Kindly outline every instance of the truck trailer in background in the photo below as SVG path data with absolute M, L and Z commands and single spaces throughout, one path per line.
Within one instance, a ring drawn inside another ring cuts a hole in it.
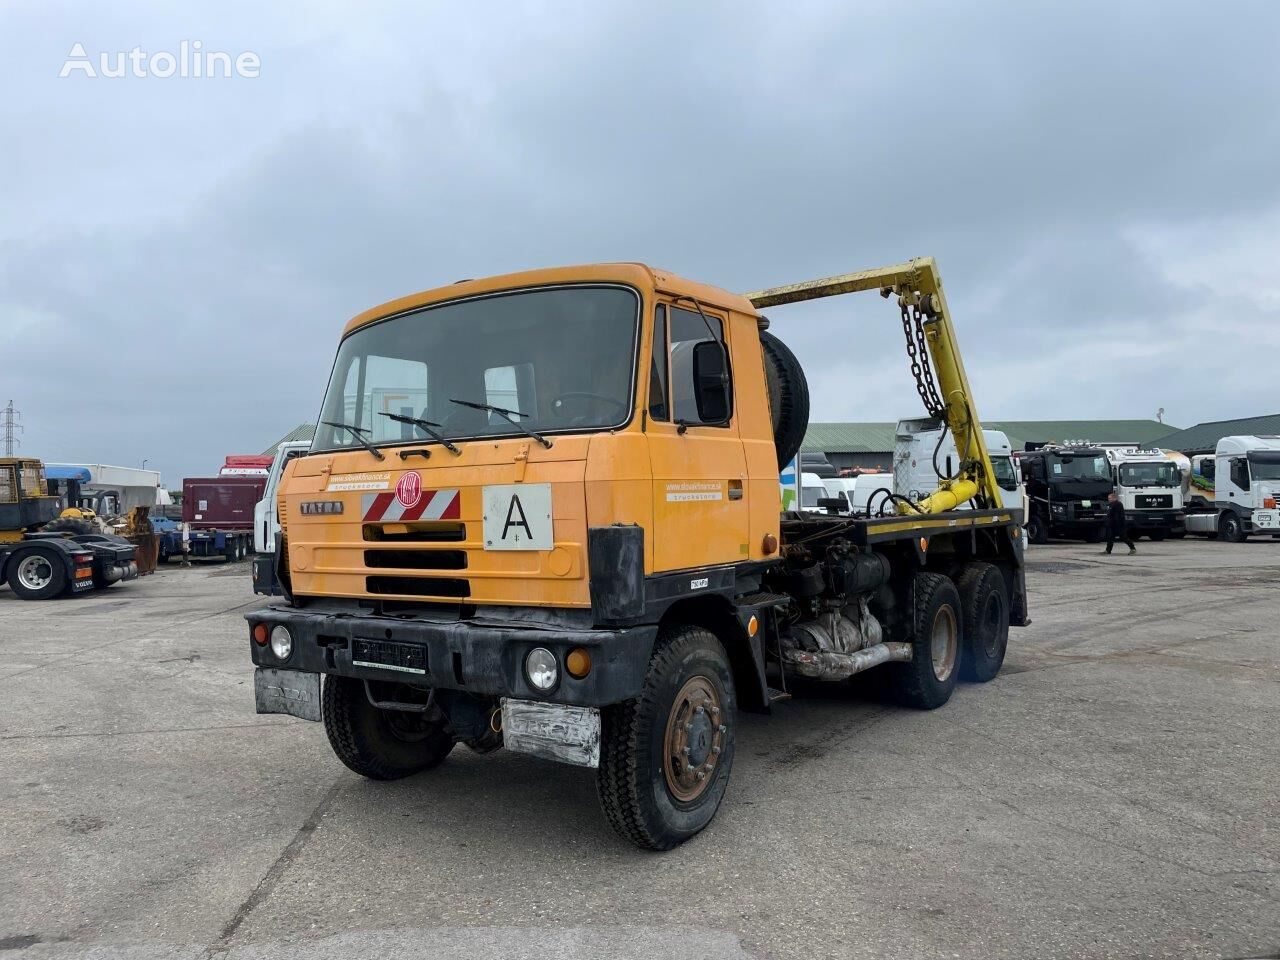
M 183 480 L 182 522 L 178 528 L 165 531 L 161 535 L 159 558 L 161 562 L 185 553 L 192 557 L 221 557 L 230 563 L 248 557 L 253 548 L 254 507 L 260 499 L 267 480 L 265 475 L 239 474 L 205 478 L 187 478 Z

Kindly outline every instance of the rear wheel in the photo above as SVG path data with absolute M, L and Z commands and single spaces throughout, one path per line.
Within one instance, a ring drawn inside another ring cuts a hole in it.
M 23 552 L 17 560 L 11 560 L 8 582 L 15 595 L 24 600 L 39 600 L 48 599 L 58 595 L 66 589 L 68 581 L 66 565 L 62 558 L 51 548 L 39 547 Z
M 893 663 L 892 668 L 898 699 L 907 705 L 921 709 L 935 709 L 948 701 L 957 682 L 960 663 L 962 618 L 960 596 L 953 582 L 945 576 L 933 573 L 918 573 L 912 585 L 912 636 L 913 656 L 910 661 Z
M 1224 514 L 1219 523 L 1219 531 L 1222 539 L 1232 543 L 1243 543 L 1247 538 L 1242 521 L 1235 513 L 1229 512 Z
M 322 695 L 322 719 L 331 745 L 338 758 L 354 772 L 373 780 L 395 780 L 438 766 L 454 747 L 454 741 L 442 716 L 380 709 L 369 703 L 362 680 L 328 675 L 324 680 Z
M 597 778 L 599 799 L 608 823 L 620 835 L 642 849 L 669 850 L 695 835 L 711 821 L 723 797 L 732 767 L 736 703 L 731 668 L 721 643 L 709 630 L 695 626 L 672 626 L 661 630 L 640 697 L 607 708 L 602 715 L 601 755 Z
M 979 682 L 988 682 L 998 675 L 1006 655 L 1009 626 L 1009 599 L 1004 577 L 999 569 L 992 564 L 976 562 L 965 565 L 957 583 L 961 601 L 962 619 L 963 654 L 961 666 L 962 679 Z

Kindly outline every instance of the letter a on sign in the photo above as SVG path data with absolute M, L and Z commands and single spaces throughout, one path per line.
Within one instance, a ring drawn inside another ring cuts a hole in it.
M 484 486 L 483 491 L 483 533 L 485 550 L 513 550 L 522 551 L 549 550 L 554 547 L 551 484 L 512 484 Z

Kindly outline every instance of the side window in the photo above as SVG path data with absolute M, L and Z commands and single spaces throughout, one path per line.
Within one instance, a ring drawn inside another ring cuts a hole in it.
M 1234 485 L 1242 489 L 1248 489 L 1250 482 L 1248 463 L 1245 458 L 1233 458 L 1231 461 L 1231 480 Z
M 1216 460 L 1212 458 L 1207 458 L 1200 463 L 1200 471 L 1201 475 L 1208 479 L 1214 480 L 1216 472 Z
M 38 463 L 25 462 L 19 464 L 19 478 L 22 492 L 27 497 L 37 497 L 44 495 L 44 483 L 43 470 Z
M 670 343 L 670 364 L 669 368 L 672 414 L 675 421 L 690 424 L 701 424 L 695 392 L 693 364 L 694 350 L 697 344 L 714 340 L 724 342 L 723 323 L 720 318 L 708 314 L 706 323 L 698 312 L 672 307 L 668 311 L 668 328 Z M 732 397 L 730 396 L 729 415 L 732 416 Z
M 670 421 L 668 406 L 668 350 L 666 309 L 665 305 L 658 305 L 655 315 L 648 404 L 650 417 L 653 421 Z
M 17 491 L 15 479 L 14 467 L 5 465 L 7 466 L 0 466 L 0 503 L 12 503 L 17 501 Z

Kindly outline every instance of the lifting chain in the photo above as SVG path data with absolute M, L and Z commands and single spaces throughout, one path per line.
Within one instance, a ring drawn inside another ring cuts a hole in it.
M 937 391 L 931 366 L 923 324 L 923 313 L 918 302 L 910 303 L 903 296 L 900 300 L 901 316 L 911 370 L 920 396 L 929 416 L 941 419 L 944 415 L 945 409 Z

